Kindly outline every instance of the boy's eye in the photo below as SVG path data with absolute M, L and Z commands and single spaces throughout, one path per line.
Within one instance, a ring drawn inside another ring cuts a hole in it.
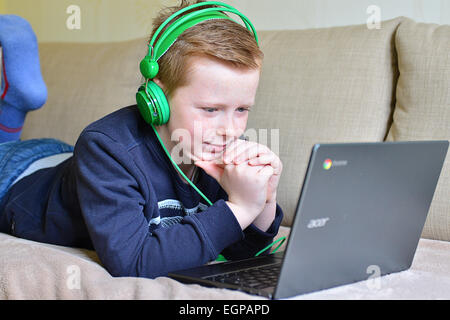
M 249 111 L 251 110 L 248 108 L 241 107 L 237 109 L 240 113 L 243 113 Z
M 250 111 L 250 109 L 245 107 L 241 107 L 236 109 L 239 113 L 242 113 Z M 206 112 L 211 113 L 218 111 L 218 109 L 216 108 L 204 108 L 202 109 Z

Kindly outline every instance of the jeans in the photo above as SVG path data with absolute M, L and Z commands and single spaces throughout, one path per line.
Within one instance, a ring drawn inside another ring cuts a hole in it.
M 34 162 L 40 159 L 62 153 L 73 152 L 74 147 L 61 141 L 54 139 L 42 138 L 44 139 L 35 139 L 20 141 L 15 141 L 3 143 L 0 144 L 0 216 L 2 211 L 1 204 L 3 198 L 16 179 Z

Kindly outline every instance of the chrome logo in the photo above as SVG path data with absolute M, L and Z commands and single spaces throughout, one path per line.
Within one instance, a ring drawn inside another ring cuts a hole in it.
M 332 160 L 330 159 L 326 159 L 323 164 L 323 168 L 326 170 L 329 170 L 331 168 L 332 164 Z

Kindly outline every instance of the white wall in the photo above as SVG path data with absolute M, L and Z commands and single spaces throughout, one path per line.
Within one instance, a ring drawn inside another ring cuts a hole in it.
M 150 32 L 152 20 L 161 6 L 177 4 L 178 0 L 0 0 L 0 7 L 1 13 L 14 14 L 20 15 L 29 21 L 41 42 L 54 41 L 73 41 L 90 42 L 117 41 L 137 38 L 147 36 Z M 366 23 L 369 16 L 366 11 L 370 5 L 377 5 L 381 11 L 381 19 L 386 20 L 399 16 L 407 16 L 417 21 L 444 24 L 450 24 L 450 0 L 273 0 L 223 0 L 238 9 L 251 19 L 258 30 L 300 29 L 336 26 Z M 66 22 L 69 16 L 65 11 L 72 4 L 79 6 L 81 18 L 81 29 L 70 30 L 66 26 Z
M 407 16 L 419 22 L 435 23 L 442 24 L 450 24 L 450 0 L 328 0 L 228 0 L 227 3 L 231 4 L 248 16 L 259 30 L 299 29 L 338 26 L 354 24 L 365 24 L 370 15 L 367 12 L 367 8 L 372 5 L 379 6 L 382 20 L 386 20 L 400 16 Z

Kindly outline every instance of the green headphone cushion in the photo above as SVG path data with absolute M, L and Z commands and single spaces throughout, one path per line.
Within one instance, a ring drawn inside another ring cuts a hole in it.
M 147 93 L 146 90 L 146 85 L 144 84 L 141 86 L 136 94 L 136 99 L 139 110 L 142 116 L 147 123 L 155 125 L 162 125 L 168 122 L 170 117 L 170 110 L 168 102 L 165 95 L 163 91 L 157 84 L 152 81 L 148 81 Z M 155 108 L 156 110 L 156 115 L 155 112 Z
M 150 89 L 149 92 L 157 102 L 157 107 L 158 113 L 160 116 L 160 125 L 164 124 L 168 122 L 170 117 L 170 109 L 168 101 L 163 91 L 155 82 L 149 80 L 148 84 Z

